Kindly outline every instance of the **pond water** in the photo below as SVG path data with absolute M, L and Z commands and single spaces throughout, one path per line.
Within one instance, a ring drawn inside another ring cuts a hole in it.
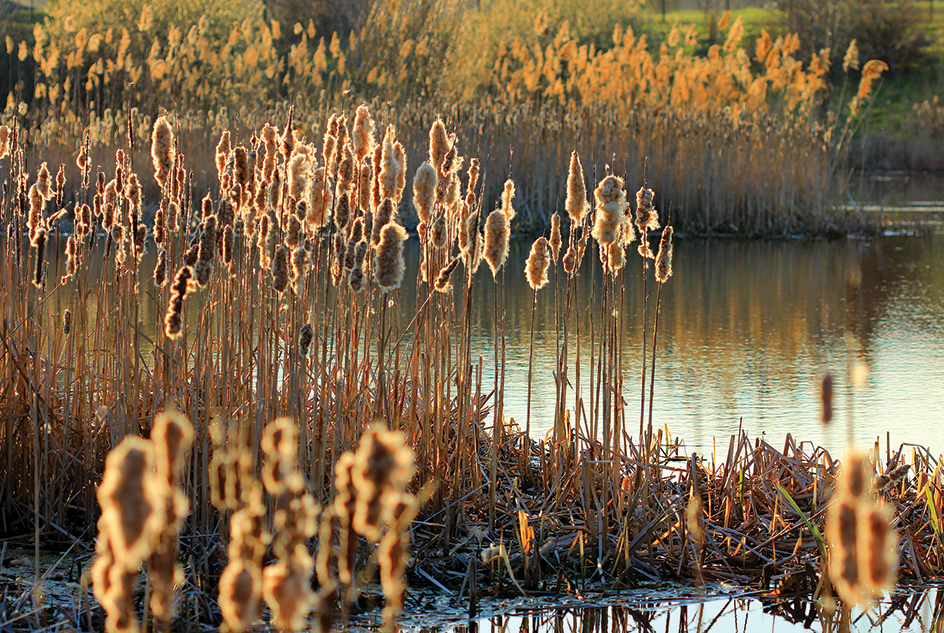
M 854 443 L 862 448 L 889 437 L 893 448 L 904 442 L 928 446 L 935 455 L 944 449 L 944 346 L 944 235 L 923 237 L 882 237 L 866 240 L 813 241 L 677 240 L 673 276 L 664 286 L 658 338 L 653 423 L 685 441 L 688 448 L 709 455 L 726 451 L 730 435 L 742 427 L 753 436 L 764 436 L 776 446 L 788 435 L 826 447 L 840 457 L 852 419 Z M 505 278 L 507 362 L 505 413 L 523 424 L 526 417 L 532 293 L 522 274 L 529 244 L 518 244 L 512 249 Z M 531 427 L 534 436 L 547 432 L 552 422 L 556 342 L 553 282 L 539 293 L 535 318 Z M 623 275 L 624 296 L 621 305 L 624 390 L 629 430 L 638 429 L 642 327 L 641 261 L 633 254 Z M 493 355 L 491 275 L 486 271 L 477 277 L 479 315 L 473 334 L 474 354 L 482 354 L 487 376 Z M 821 422 L 820 380 L 827 371 L 836 377 L 835 421 L 825 427 Z M 850 400 L 847 374 L 850 340 L 854 356 L 869 372 Z M 862 280 L 856 292 L 850 292 L 846 281 L 855 270 Z M 593 281 L 585 274 L 580 289 L 588 297 Z M 655 291 L 650 277 L 650 338 Z M 583 396 L 589 397 L 585 362 Z
M 459 633 L 648 633 L 657 631 L 668 633 L 705 633 L 709 631 L 745 633 L 764 631 L 775 633 L 849 631 L 915 632 L 939 631 L 944 624 L 944 593 L 938 587 L 922 588 L 902 587 L 867 611 L 860 608 L 850 611 L 847 629 L 839 612 L 829 613 L 817 603 L 804 600 L 763 598 L 760 593 L 709 588 L 707 594 L 691 588 L 642 589 L 616 594 L 602 594 L 574 597 L 485 601 L 479 618 L 470 620 L 461 614 L 448 598 L 416 595 L 401 620 L 402 629 L 417 631 L 453 631 Z

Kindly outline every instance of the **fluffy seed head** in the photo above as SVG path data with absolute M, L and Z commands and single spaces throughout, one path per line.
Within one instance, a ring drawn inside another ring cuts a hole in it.
M 363 163 L 365 158 L 370 155 L 373 150 L 374 138 L 374 122 L 366 104 L 361 104 L 356 110 L 352 133 L 352 139 L 354 154 L 358 162 Z
M 163 187 L 171 173 L 174 163 L 176 151 L 174 145 L 173 133 L 170 125 L 165 116 L 161 116 L 156 120 L 152 133 L 152 141 L 151 154 L 155 172 L 155 180 Z
M 659 283 L 665 283 L 673 273 L 672 263 L 673 255 L 673 245 L 672 241 L 673 235 L 673 226 L 666 226 L 663 231 L 657 256 L 655 274 L 656 278 Z
M 414 203 L 420 222 L 429 223 L 431 211 L 435 200 L 436 189 L 438 182 L 438 178 L 436 168 L 429 162 L 424 162 L 417 170 L 413 181 Z
M 284 246 L 279 246 L 274 255 L 271 268 L 273 288 L 280 294 L 286 290 L 289 280 L 288 263 L 288 249 Z
M 431 127 L 429 135 L 429 163 L 436 169 L 438 173 L 442 174 L 442 169 L 446 154 L 449 152 L 450 147 L 449 138 L 444 125 L 441 119 L 438 117 Z
M 543 237 L 539 237 L 533 244 L 528 258 L 526 264 L 525 270 L 529 285 L 534 291 L 543 288 L 548 282 L 548 276 L 547 272 L 550 264 L 550 259 L 548 255 L 548 240 Z
M 573 227 L 581 224 L 585 215 L 589 209 L 589 204 L 587 200 L 587 191 L 582 168 L 579 157 L 576 151 L 573 151 L 571 156 L 567 186 L 567 196 L 565 204 L 566 209 L 571 219 Z
M 400 287 L 403 279 L 405 266 L 403 254 L 403 243 L 408 237 L 406 230 L 397 223 L 388 223 L 381 229 L 379 241 L 375 256 L 374 280 L 380 288 L 389 292 Z
M 553 261 L 558 262 L 559 254 L 562 244 L 562 239 L 560 227 L 560 217 L 556 211 L 551 217 L 551 222 L 550 235 L 548 243 Z
M 7 157 L 10 153 L 10 128 L 6 125 L 2 125 L 0 128 L 0 159 Z
M 117 558 L 129 569 L 134 569 L 149 554 L 155 532 L 160 529 L 156 500 L 160 494 L 153 476 L 155 463 L 153 447 L 150 442 L 134 436 L 128 436 L 107 456 L 105 472 L 97 493 L 103 519 L 108 528 L 109 540 Z
M 516 213 L 511 202 L 515 196 L 516 191 L 514 183 L 510 178 L 505 182 L 502 197 L 502 210 L 509 222 L 515 217 Z

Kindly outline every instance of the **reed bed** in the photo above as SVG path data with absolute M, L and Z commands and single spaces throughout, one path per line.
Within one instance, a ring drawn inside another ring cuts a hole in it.
M 635 241 L 643 260 L 654 257 L 653 283 L 671 283 L 672 234 L 657 190 L 639 189 L 636 232 L 628 188 L 633 176 L 586 177 L 579 152 L 570 152 L 564 223 L 553 219 L 535 244 L 527 271 L 506 269 L 508 243 L 525 190 L 508 177 L 494 201 L 484 192 L 483 164 L 461 153 L 466 144 L 440 119 L 431 124 L 419 167 L 408 158 L 420 152 L 363 107 L 309 122 L 292 110 L 251 132 L 221 130 L 211 162 L 194 164 L 179 118 L 167 113 L 143 133 L 131 117 L 111 168 L 93 162 L 90 133 L 76 149 L 75 179 L 53 162 L 28 167 L 29 135 L 18 126 L 0 129 L 2 190 L 0 370 L 0 450 L 4 456 L 0 525 L 4 534 L 44 546 L 88 547 L 98 533 L 98 556 L 90 574 L 112 630 L 134 630 L 139 611 L 166 627 L 175 608 L 167 589 L 172 579 L 185 590 L 175 606 L 183 621 L 248 626 L 260 615 L 259 596 L 269 604 L 272 624 L 287 631 L 306 625 L 312 610 L 322 631 L 362 602 L 378 569 L 390 625 L 403 600 L 403 575 L 469 597 L 471 611 L 482 592 L 576 592 L 595 582 L 621 587 L 663 579 L 725 580 L 803 594 L 825 587 L 823 525 L 839 463 L 821 449 L 807 449 L 788 438 L 783 451 L 741 433 L 713 463 L 687 453 L 650 419 L 636 426 L 624 375 L 623 321 L 617 310 Z M 553 302 L 559 336 L 553 429 L 542 439 L 503 414 L 506 368 L 503 278 L 528 273 L 536 301 Z M 924 451 L 895 455 L 875 449 L 861 478 L 875 479 L 902 536 L 902 576 L 923 579 L 941 572 L 941 465 Z M 471 351 L 474 283 L 494 288 L 494 372 L 489 375 Z M 418 238 L 422 261 L 418 279 L 404 279 L 403 244 Z M 401 222 L 411 179 L 420 221 L 414 238 Z M 416 284 L 420 306 L 411 315 L 398 308 L 402 284 Z M 136 602 L 138 564 L 146 561 L 150 613 Z M 648 398 L 656 397 L 655 345 L 660 303 L 656 294 Z M 649 230 L 665 223 L 657 255 L 651 253 Z M 215 173 L 214 187 L 198 184 L 198 169 Z M 31 623 L 47 617 L 35 592 Z M 145 305 L 158 307 L 159 323 L 144 322 Z M 155 206 L 153 226 L 143 222 L 146 200 Z M 157 252 L 155 269 L 143 269 L 143 254 Z M 143 474 L 156 468 L 163 494 Z M 589 268 L 590 294 L 576 275 Z M 141 544 L 163 535 L 153 552 Z M 301 128 L 324 130 L 310 140 Z M 178 421 L 168 441 L 167 419 Z
M 724 21 L 724 44 L 699 42 L 692 31 L 676 27 L 657 51 L 629 28 L 616 28 L 605 49 L 582 43 L 565 24 L 525 39 L 517 38 L 470 60 L 450 47 L 462 13 L 452 1 L 419 21 L 405 2 L 392 15 L 375 16 L 343 47 L 339 36 L 317 39 L 313 28 L 295 24 L 295 40 L 287 54 L 275 45 L 289 25 L 249 20 L 235 26 L 222 49 L 210 36 L 204 21 L 186 33 L 174 26 L 164 35 L 148 29 L 108 33 L 70 32 L 66 21 L 37 27 L 34 45 L 7 43 L 19 88 L 11 92 L 0 121 L 9 124 L 19 117 L 36 147 L 50 146 L 30 160 L 60 160 L 49 155 L 68 150 L 88 129 L 93 145 L 111 157 L 131 118 L 136 129 L 148 134 L 163 104 L 174 103 L 183 128 L 190 132 L 193 164 L 209 158 L 223 129 L 257 129 L 294 107 L 301 121 L 323 122 L 330 111 L 353 109 L 354 99 L 367 101 L 380 120 L 395 125 L 408 151 L 413 152 L 439 115 L 486 164 L 484 193 L 496 196 L 513 166 L 516 184 L 528 195 L 518 199 L 520 229 L 539 232 L 560 200 L 571 150 L 578 149 L 592 175 L 606 173 L 606 166 L 663 192 L 662 206 L 678 230 L 702 233 L 784 234 L 795 233 L 834 234 L 870 228 L 867 218 L 837 209 L 848 176 L 848 140 L 862 121 L 885 65 L 878 61 L 843 66 L 849 83 L 859 81 L 856 95 L 841 96 L 832 111 L 827 104 L 829 60 L 825 51 L 806 61 L 795 58 L 799 43 L 794 34 L 773 39 L 765 33 L 752 47 L 744 43 L 741 22 Z M 30 103 L 24 116 L 17 113 L 22 101 Z M 325 130 L 317 127 L 304 132 L 321 136 Z

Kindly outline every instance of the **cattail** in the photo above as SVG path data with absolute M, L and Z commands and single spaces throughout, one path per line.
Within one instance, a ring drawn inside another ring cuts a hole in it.
M 40 289 L 44 288 L 45 260 L 45 255 L 47 239 L 47 233 L 45 227 L 40 227 L 35 233 L 33 238 L 30 244 L 36 249 L 36 257 L 34 273 L 33 284 L 36 288 Z
M 387 430 L 383 425 L 373 424 L 365 433 L 350 465 L 349 489 L 346 493 L 345 504 L 335 506 L 339 514 L 352 511 L 352 524 L 356 531 L 375 543 L 379 539 L 383 521 L 393 527 L 393 507 L 383 498 L 385 493 L 392 492 L 398 496 L 403 494 L 415 471 L 415 460 L 413 452 L 407 447 L 403 433 Z
M 476 199 L 475 189 L 477 185 L 480 173 L 480 164 L 478 158 L 471 158 L 468 173 L 469 179 L 466 192 L 465 203 L 471 208 L 475 207 Z
M 296 283 L 296 290 L 300 295 L 302 285 L 309 263 L 309 251 L 303 246 L 299 246 L 292 251 L 292 276 Z
M 263 127 L 261 133 L 265 151 L 265 155 L 262 164 L 262 176 L 266 182 L 271 183 L 276 170 L 276 166 L 279 136 L 276 128 L 267 123 Z
M 337 187 L 338 195 L 345 194 L 353 190 L 355 183 L 355 160 L 351 149 L 350 144 L 345 144 L 341 152 L 341 159 L 338 164 Z
M 307 213 L 307 221 L 310 226 L 319 229 L 326 225 L 330 218 L 331 208 L 333 204 L 333 183 L 331 178 L 326 172 L 325 168 L 319 168 L 315 172 L 310 185 Z
M 223 231 L 221 246 L 221 253 L 223 261 L 227 266 L 233 264 L 235 245 L 235 231 L 232 224 L 227 224 Z
M 66 309 L 63 314 L 62 327 L 62 333 L 67 336 L 71 333 L 72 317 L 72 312 L 70 309 Z
M 214 257 L 216 249 L 218 237 L 217 232 L 217 218 L 215 215 L 205 216 L 201 224 L 198 261 L 211 262 Z
M 232 558 L 220 577 L 219 584 L 219 601 L 220 609 L 227 627 L 231 633 L 238 633 L 251 627 L 259 619 L 262 594 L 262 574 L 256 566 L 239 558 Z
M 525 270 L 529 285 L 534 290 L 538 290 L 544 287 L 548 282 L 548 270 L 550 262 L 548 255 L 548 240 L 543 237 L 539 237 L 532 245 L 529 256 L 527 260 Z
M 446 155 L 450 149 L 449 139 L 444 125 L 441 119 L 437 118 L 431 127 L 429 135 L 429 162 L 441 176 L 444 172 L 442 168 Z
M 284 246 L 279 246 L 275 252 L 271 267 L 272 281 L 273 288 L 280 294 L 285 291 L 289 280 L 288 267 L 288 249 Z
M 565 207 L 572 221 L 572 226 L 577 226 L 581 224 L 585 215 L 589 209 L 589 204 L 587 200 L 587 192 L 581 163 L 577 152 L 573 151 L 571 157 L 567 186 L 567 195 Z
M 215 161 L 218 173 L 219 180 L 221 184 L 221 189 L 228 189 L 230 184 L 225 177 L 226 166 L 231 152 L 231 135 L 229 130 L 224 130 L 216 147 L 215 156 Z
M 107 457 L 103 478 L 97 492 L 103 520 L 108 525 L 109 541 L 117 559 L 127 568 L 134 569 L 149 554 L 156 531 L 160 529 L 160 519 L 157 509 L 159 490 L 153 476 L 155 461 L 153 446 L 150 442 L 134 436 L 127 436 Z
M 672 242 L 673 234 L 673 226 L 665 226 L 663 230 L 659 248 L 656 258 L 655 276 L 658 283 L 665 283 L 673 273 L 672 265 L 673 253 L 673 246 Z
M 619 203 L 614 201 L 604 204 L 598 204 L 596 210 L 592 232 L 592 236 L 597 240 L 600 245 L 601 249 L 608 246 L 617 244 L 621 238 L 624 221 L 623 209 Z
M 10 155 L 10 128 L 6 125 L 2 125 L 0 128 L 0 160 Z M 80 154 L 81 156 L 81 149 Z
M 371 233 L 371 242 L 375 247 L 379 242 L 382 229 L 388 224 L 395 221 L 393 201 L 389 198 L 384 198 L 383 202 L 377 208 L 372 220 Z
M 397 141 L 394 145 L 394 159 L 396 166 L 394 197 L 395 201 L 399 204 L 402 199 L 402 195 L 406 185 L 407 162 L 405 149 L 401 142 Z
M 359 163 L 364 164 L 365 158 L 369 156 L 373 150 L 374 122 L 366 104 L 361 104 L 356 110 L 352 133 L 352 140 L 354 155 Z
M 157 261 L 153 273 L 154 284 L 159 288 L 163 286 L 166 280 L 167 258 L 167 252 L 163 249 L 159 249 L 157 257 Z
M 333 173 L 336 167 L 335 158 L 336 153 L 335 151 L 337 140 L 335 132 L 337 118 L 333 113 L 329 118 L 327 129 L 323 138 L 322 159 L 325 167 L 329 173 Z
M 459 258 L 453 258 L 445 267 L 441 269 L 435 281 L 434 286 L 436 291 L 444 293 L 448 292 L 452 287 L 450 280 L 452 274 L 458 266 L 460 261 Z
M 182 328 L 182 316 L 183 302 L 187 293 L 190 289 L 195 270 L 190 265 L 185 265 L 180 268 L 176 274 L 171 289 L 171 293 L 168 304 L 168 308 L 165 317 L 165 335 L 172 340 L 178 338 Z
M 436 168 L 429 162 L 424 162 L 417 170 L 413 183 L 414 198 L 413 199 L 417 214 L 421 222 L 428 223 L 434 202 L 438 179 Z
M 291 156 L 296 145 L 296 136 L 295 131 L 292 126 L 291 115 L 289 121 L 289 122 L 284 129 L 280 140 L 279 151 L 282 155 L 283 161 L 287 162 Z
M 886 503 L 870 501 L 860 507 L 857 527 L 859 532 L 858 545 L 858 565 L 864 592 L 871 597 L 894 589 L 897 578 L 898 558 L 898 539 L 896 531 L 892 529 L 893 515 Z
M 301 200 L 304 193 L 308 187 L 311 166 L 307 155 L 303 154 L 296 154 L 290 159 L 288 170 L 289 174 L 288 178 L 289 182 L 289 195 L 296 200 Z
M 653 203 L 654 194 L 653 190 L 644 187 L 639 189 L 636 195 L 637 205 L 636 226 L 640 233 L 640 244 L 638 248 L 638 252 L 642 257 L 650 259 L 655 258 L 649 245 L 648 232 L 652 230 L 658 230 L 660 226 L 658 219 L 658 215 L 655 210 Z
M 175 149 L 172 129 L 165 116 L 161 116 L 156 120 L 152 133 L 152 145 L 151 152 L 155 173 L 155 180 L 163 187 L 173 167 L 175 158 Z
M 625 265 L 625 250 L 623 246 L 619 244 L 614 244 L 605 248 L 607 259 L 605 266 L 606 270 L 612 275 L 616 275 Z
M 501 209 L 496 209 L 486 218 L 485 231 L 484 251 L 483 256 L 493 274 L 496 279 L 498 270 L 504 263 L 508 256 L 510 227 L 508 215 Z
M 299 337 L 299 354 L 303 357 L 307 356 L 310 345 L 313 339 L 314 333 L 312 326 L 309 323 L 305 323 L 300 330 Z
M 381 173 L 383 161 L 383 152 L 384 146 L 381 142 L 380 144 L 375 145 L 371 163 L 372 176 L 371 187 L 370 209 L 373 211 L 381 204 L 383 198 L 381 187 Z
M 359 174 L 359 179 L 357 187 L 357 207 L 365 211 L 371 208 L 371 189 L 373 181 L 371 163 L 366 160 L 361 163 Z
M 447 223 L 444 217 L 440 216 L 433 224 L 431 235 L 431 242 L 434 247 L 438 249 L 445 249 L 447 245 Z
M 388 125 L 381 148 L 382 150 L 380 167 L 379 172 L 379 179 L 380 193 L 383 198 L 389 198 L 394 199 L 396 195 L 397 183 L 399 168 L 396 158 L 395 137 L 395 130 L 392 125 Z
M 346 233 L 350 219 L 351 199 L 351 193 L 344 193 L 338 197 L 333 219 L 336 227 L 340 233 Z
M 64 188 L 66 180 L 64 164 L 60 163 L 55 179 L 55 190 L 54 192 L 57 206 L 61 209 L 64 195 Z
M 516 214 L 512 204 L 512 201 L 516 193 L 514 182 L 510 179 L 505 181 L 502 197 L 502 205 L 501 209 L 506 216 L 509 223 L 513 220 Z
M 388 292 L 399 288 L 402 282 L 405 267 L 403 253 L 403 243 L 408 237 L 406 230 L 397 223 L 388 223 L 381 230 L 375 255 L 374 272 L 374 280 L 380 288 Z
M 821 388 L 822 412 L 822 421 L 825 425 L 832 421 L 833 417 L 833 406 L 834 384 L 834 379 L 831 373 L 826 373 L 822 379 Z
M 194 273 L 194 280 L 197 286 L 201 288 L 206 287 L 209 282 L 210 277 L 213 271 L 213 265 L 211 261 L 207 261 L 200 259 L 193 265 Z
M 252 182 L 253 172 L 249 164 L 249 151 L 243 146 L 238 146 L 233 150 L 235 185 L 239 186 L 241 190 L 241 194 L 236 202 L 240 206 L 247 200 L 252 189 Z
M 573 274 L 577 267 L 577 253 L 573 245 L 570 245 L 562 260 L 562 264 L 564 269 L 567 274 Z
M 38 193 L 41 195 L 44 201 L 48 201 L 53 197 L 53 193 L 51 177 L 48 167 L 47 162 L 44 161 L 38 170 L 36 184 Z
M 548 245 L 550 249 L 552 260 L 556 263 L 559 257 L 559 253 L 562 245 L 562 238 L 560 228 L 560 217 L 556 211 L 551 217 L 550 222 L 550 236 L 548 240 Z
M 28 193 L 29 209 L 27 223 L 31 243 L 35 246 L 35 236 L 43 224 L 42 213 L 44 204 L 44 200 L 36 182 L 30 188 Z

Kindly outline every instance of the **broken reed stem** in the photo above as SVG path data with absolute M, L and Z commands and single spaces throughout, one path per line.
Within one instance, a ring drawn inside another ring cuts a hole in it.
M 497 472 L 498 466 L 498 449 L 500 442 L 502 421 L 500 420 L 499 391 L 499 373 L 498 369 L 499 357 L 499 307 L 499 284 L 496 276 L 494 282 L 494 317 L 493 321 L 494 353 L 493 428 L 489 482 L 489 506 L 488 510 L 489 524 L 489 530 L 494 532 L 496 515 Z

